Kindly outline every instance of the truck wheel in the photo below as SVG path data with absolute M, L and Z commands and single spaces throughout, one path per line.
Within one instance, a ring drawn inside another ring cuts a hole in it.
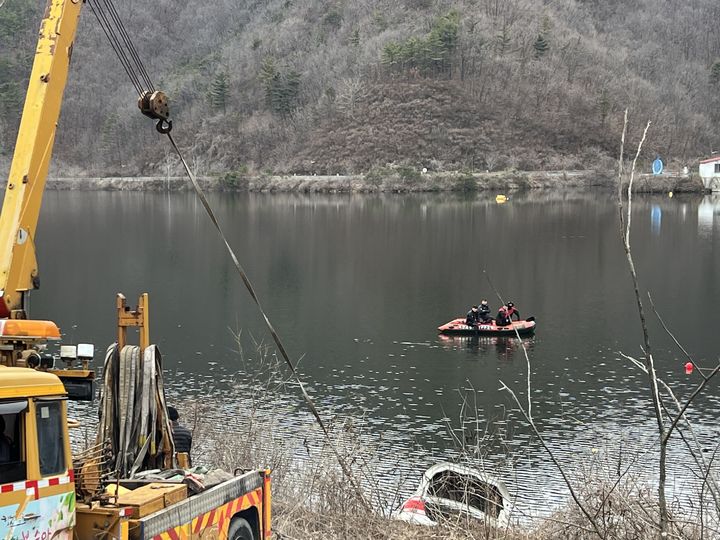
M 252 529 L 246 520 L 238 517 L 232 519 L 228 532 L 228 540 L 255 540 Z

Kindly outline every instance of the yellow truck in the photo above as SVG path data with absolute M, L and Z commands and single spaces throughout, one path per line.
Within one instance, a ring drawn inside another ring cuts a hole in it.
M 60 360 L 47 352 L 46 345 L 61 338 L 60 330 L 53 322 L 29 319 L 29 294 L 40 286 L 35 250 L 35 234 L 79 17 L 86 0 L 47 0 L 0 219 L 0 538 L 24 540 L 79 539 L 207 539 L 259 540 L 271 537 L 271 483 L 269 470 L 238 471 L 213 485 L 179 472 L 171 481 L 139 475 L 151 463 L 162 463 L 162 470 L 178 466 L 161 384 L 162 367 L 156 347 L 149 344 L 147 295 L 143 295 L 136 310 L 127 309 L 123 296 L 118 296 L 118 342 L 107 349 L 97 445 L 73 457 L 68 429 L 77 422 L 68 419 L 68 399 L 94 399 L 94 371 L 89 367 L 93 347 L 61 347 Z M 158 130 L 169 127 L 164 94 L 145 95 L 140 106 L 143 113 L 159 120 Z M 126 328 L 139 329 L 140 346 L 126 344 Z
M 193 496 L 185 497 L 185 484 L 156 483 L 139 486 L 129 481 L 118 480 L 120 485 L 126 483 L 137 489 L 128 493 L 144 491 L 149 493 L 127 505 L 122 504 L 122 496 L 115 500 L 83 502 L 76 497 L 76 481 L 68 436 L 67 393 L 59 378 L 51 372 L 45 372 L 23 367 L 1 367 L 0 372 L 0 427 L 3 431 L 0 447 L 0 535 L 6 539 L 30 540 L 111 538 L 116 539 L 153 539 L 226 538 L 236 540 L 258 540 L 270 536 L 270 471 L 248 471 Z M 168 501 L 168 492 L 182 492 L 175 500 Z M 154 488 L 154 493 L 142 487 Z

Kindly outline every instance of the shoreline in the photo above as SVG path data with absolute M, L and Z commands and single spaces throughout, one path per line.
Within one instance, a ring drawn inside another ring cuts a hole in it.
M 616 175 L 595 171 L 510 171 L 475 173 L 441 173 L 400 170 L 381 175 L 376 174 L 335 176 L 297 175 L 244 175 L 228 173 L 221 176 L 205 176 L 197 179 L 204 190 L 218 192 L 296 193 L 409 193 L 544 190 L 596 188 L 617 189 Z M 60 191 L 145 191 L 149 192 L 186 191 L 193 189 L 187 177 L 87 177 L 71 178 L 55 177 L 47 180 L 46 189 Z M 656 176 L 649 174 L 641 174 L 636 176 L 634 193 L 702 193 L 706 191 L 698 175 L 668 174 Z

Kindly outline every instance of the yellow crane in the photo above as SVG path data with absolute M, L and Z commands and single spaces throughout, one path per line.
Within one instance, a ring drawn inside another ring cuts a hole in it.
M 79 0 L 65 2 L 49 1 L 46 15 L 43 19 L 5 194 L 0 221 L 0 317 L 27 318 L 30 291 L 39 287 L 38 267 L 35 252 L 35 235 L 65 87 L 67 79 L 74 41 L 82 4 Z
M 108 449 L 117 452 L 115 445 L 107 446 L 102 434 L 114 431 L 113 422 L 124 422 L 116 405 L 128 396 L 109 396 L 113 377 L 106 372 L 99 444 L 80 455 L 71 454 L 67 398 L 93 399 L 93 372 L 89 366 L 93 348 L 79 346 L 66 354 L 64 369 L 54 369 L 54 359 L 42 351 L 47 340 L 60 340 L 60 331 L 53 322 L 28 319 L 30 292 L 40 285 L 35 249 L 37 225 L 80 13 L 87 0 L 47 0 L 0 218 L 0 417 L 0 538 L 157 539 L 217 538 L 237 540 L 257 540 L 270 537 L 271 503 L 270 470 L 236 471 L 237 475 L 207 490 L 189 492 L 185 483 L 177 481 L 150 482 L 119 476 L 120 467 L 107 471 L 108 463 L 127 461 L 125 456 L 107 456 Z M 109 349 L 105 362 L 117 361 L 122 366 L 161 368 L 154 346 L 149 345 L 148 298 L 142 295 L 137 310 L 127 308 L 123 295 L 117 295 L 118 343 Z M 141 93 L 138 104 L 142 113 L 158 121 L 157 130 L 165 134 L 171 127 L 165 95 L 154 90 Z M 173 465 L 172 444 L 164 431 L 155 437 L 154 426 L 167 421 L 153 419 L 153 435 L 139 437 L 142 454 L 155 451 L 166 464 Z M 137 327 L 140 332 L 140 347 L 127 346 L 126 328 Z M 161 388 L 151 401 L 165 403 Z M 110 476 L 116 491 L 107 491 Z M 139 458 L 127 468 L 135 472 Z

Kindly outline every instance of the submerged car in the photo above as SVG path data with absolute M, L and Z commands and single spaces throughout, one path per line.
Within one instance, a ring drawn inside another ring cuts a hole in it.
M 510 493 L 502 482 L 471 468 L 449 463 L 441 463 L 431 467 L 424 473 L 419 486 L 415 493 L 395 512 L 394 518 L 421 525 L 433 526 L 445 520 L 474 519 L 495 527 L 508 526 Z

